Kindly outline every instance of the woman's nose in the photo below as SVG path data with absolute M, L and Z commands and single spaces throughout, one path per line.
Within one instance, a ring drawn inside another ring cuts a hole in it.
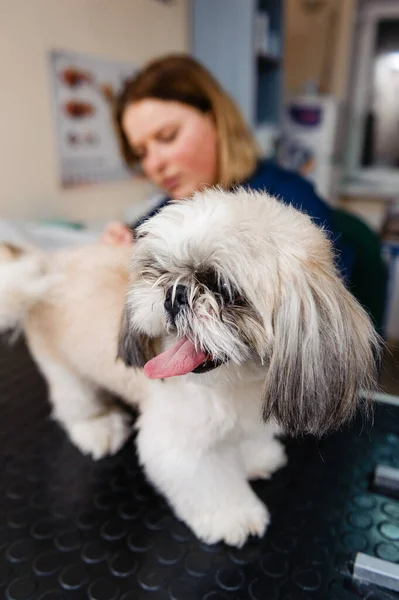
M 147 153 L 144 166 L 146 172 L 151 176 L 155 176 L 159 174 L 164 170 L 166 163 L 165 158 L 162 153 L 155 149 Z

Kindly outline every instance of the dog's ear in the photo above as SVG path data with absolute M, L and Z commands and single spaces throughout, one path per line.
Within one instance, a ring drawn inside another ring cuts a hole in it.
M 317 268 L 301 271 L 289 285 L 282 285 L 282 294 L 273 316 L 274 341 L 264 389 L 264 419 L 274 417 L 288 433 L 295 435 L 305 433 L 321 435 L 340 426 L 353 416 L 362 393 L 376 388 L 377 359 L 380 354 L 380 341 L 367 314 L 334 272 Z
M 117 359 L 121 359 L 127 367 L 137 367 L 142 368 L 149 360 L 155 356 L 155 340 L 142 333 L 132 331 L 130 324 L 129 310 L 126 304 L 123 311 L 118 340 Z

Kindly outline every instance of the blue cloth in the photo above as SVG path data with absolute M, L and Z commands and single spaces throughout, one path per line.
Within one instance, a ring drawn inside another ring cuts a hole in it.
M 296 173 L 282 168 L 269 160 L 260 160 L 254 173 L 240 185 L 255 191 L 265 191 L 270 194 L 306 213 L 310 216 L 316 225 L 323 227 L 330 236 L 336 249 L 336 262 L 344 280 L 349 280 L 353 255 L 351 248 L 342 245 L 339 239 L 339 233 L 334 230 L 332 223 L 333 209 L 317 195 L 312 184 L 304 178 Z M 132 225 L 133 229 L 156 214 L 171 201 L 166 196 L 158 205 Z

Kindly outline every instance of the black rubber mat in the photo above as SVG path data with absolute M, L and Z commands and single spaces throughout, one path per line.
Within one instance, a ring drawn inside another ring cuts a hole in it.
M 373 428 L 357 423 L 350 429 L 320 441 L 309 439 L 288 443 L 289 466 L 277 473 L 270 482 L 256 482 L 253 487 L 267 504 L 272 514 L 272 523 L 264 539 L 250 541 L 240 550 L 221 545 L 210 547 L 201 543 L 173 515 L 165 502 L 146 482 L 137 464 L 132 441 L 115 457 L 96 462 L 82 456 L 70 443 L 60 428 L 50 420 L 45 385 L 35 368 L 23 343 L 19 342 L 11 349 L 0 343 L 0 509 L 2 515 L 0 529 L 0 597 L 9 600 L 145 600 L 277 600 L 349 600 L 355 598 L 388 600 L 399 595 L 373 587 L 355 585 L 351 578 L 351 567 L 357 550 L 399 563 L 399 501 L 370 492 L 370 477 L 376 463 L 399 467 L 399 409 L 378 408 Z

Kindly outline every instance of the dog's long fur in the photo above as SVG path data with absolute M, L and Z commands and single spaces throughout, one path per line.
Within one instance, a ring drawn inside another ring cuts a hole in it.
M 97 245 L 62 251 L 50 256 L 36 250 L 20 254 L 4 245 L 0 253 L 0 329 L 19 326 L 23 329 L 32 355 L 47 380 L 54 415 L 78 447 L 96 459 L 119 449 L 130 434 L 125 414 L 111 402 L 112 393 L 139 407 L 137 447 L 142 465 L 153 484 L 166 495 L 175 511 L 204 541 L 242 545 L 250 534 L 262 535 L 270 519 L 266 508 L 247 483 L 249 479 L 269 476 L 286 463 L 285 452 L 277 436 L 282 429 L 297 434 L 305 432 L 323 434 L 352 418 L 361 393 L 375 385 L 375 357 L 378 353 L 378 339 L 366 313 L 346 289 L 336 273 L 330 241 L 307 216 L 264 194 L 238 190 L 228 193 L 213 189 L 196 195 L 192 200 L 173 204 L 141 226 L 133 250 Z M 202 367 L 215 366 L 210 372 L 148 379 L 141 367 L 151 376 L 151 365 L 164 363 L 160 351 L 175 345 L 177 339 L 185 341 L 192 354 L 208 357 Z

